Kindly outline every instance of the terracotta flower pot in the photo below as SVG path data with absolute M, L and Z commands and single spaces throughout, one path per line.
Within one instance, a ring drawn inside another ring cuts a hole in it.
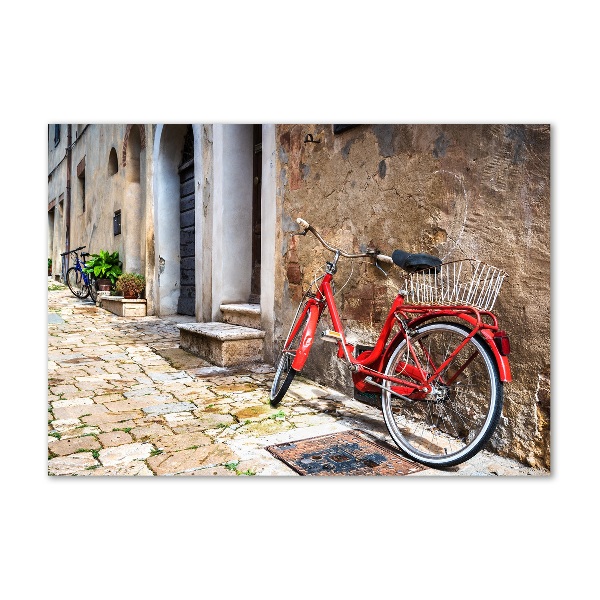
M 112 287 L 112 284 L 110 279 L 97 279 L 96 282 L 96 286 L 99 292 L 100 291 L 111 291 Z

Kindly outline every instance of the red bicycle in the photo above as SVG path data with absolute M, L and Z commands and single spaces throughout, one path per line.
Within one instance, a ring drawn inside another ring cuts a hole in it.
M 276 407 L 285 395 L 296 374 L 302 371 L 316 336 L 317 326 L 325 310 L 329 311 L 334 330 L 324 330 L 321 338 L 338 343 L 337 356 L 347 364 L 357 391 L 380 394 L 383 417 L 390 435 L 403 453 L 422 464 L 436 468 L 455 466 L 469 459 L 482 449 L 494 432 L 502 411 L 504 382 L 511 382 L 509 361 L 510 345 L 508 335 L 499 327 L 497 318 L 491 311 L 507 273 L 474 259 L 444 263 L 437 257 L 426 254 L 412 254 L 397 249 L 390 257 L 373 250 L 358 254 L 348 253 L 327 243 L 315 229 L 302 219 L 297 218 L 301 231 L 293 235 L 314 234 L 323 246 L 334 254 L 333 260 L 325 264 L 324 275 L 316 277 L 303 297 L 283 347 L 270 394 L 271 404 Z M 352 259 L 371 257 L 379 269 L 385 272 L 379 264 L 395 264 L 405 270 L 404 286 L 393 301 L 375 346 L 359 352 L 356 346 L 347 340 L 335 301 L 333 280 L 340 257 Z

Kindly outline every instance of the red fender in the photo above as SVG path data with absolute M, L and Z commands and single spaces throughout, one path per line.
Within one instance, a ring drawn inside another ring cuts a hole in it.
M 295 371 L 299 372 L 303 369 L 313 344 L 317 326 L 320 316 L 320 308 L 316 303 L 308 307 L 309 314 L 309 318 L 304 330 L 300 344 L 291 366 Z
M 484 329 L 479 332 L 487 342 L 489 347 L 492 351 L 498 367 L 500 379 L 503 382 L 508 382 L 512 381 L 511 372 L 508 357 L 501 355 L 493 338 L 493 331 L 488 329 Z
M 493 337 L 494 331 L 490 329 L 483 328 L 477 333 L 483 337 L 492 352 L 498 368 L 500 380 L 503 382 L 508 382 L 512 381 L 511 372 L 508 357 L 501 355 L 494 341 Z M 397 333 L 387 348 L 381 364 L 381 369 L 384 369 L 392 353 L 405 337 L 402 333 Z M 428 316 L 424 317 L 420 317 L 410 322 L 410 326 L 419 326 L 426 322 L 435 318 L 435 316 Z M 462 314 L 460 315 L 454 315 L 464 320 L 472 326 L 477 324 L 476 320 L 466 315 Z

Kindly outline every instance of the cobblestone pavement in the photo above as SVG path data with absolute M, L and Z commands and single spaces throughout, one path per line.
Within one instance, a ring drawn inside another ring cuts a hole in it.
M 94 305 L 89 299 L 78 300 L 66 287 L 48 280 L 48 475 L 121 476 L 125 475 L 214 476 L 298 476 L 287 465 L 275 458 L 264 448 L 268 445 L 312 437 L 349 429 L 360 429 L 380 440 L 391 443 L 379 410 L 298 376 L 281 405 L 275 409 L 269 406 L 269 391 L 274 371 L 269 365 L 258 364 L 241 370 L 215 367 L 179 348 L 179 332 L 174 324 L 186 318 L 160 319 L 154 316 L 129 318 L 119 317 Z M 549 475 L 482 451 L 467 463 L 445 471 L 427 469 L 409 476 L 504 475 Z

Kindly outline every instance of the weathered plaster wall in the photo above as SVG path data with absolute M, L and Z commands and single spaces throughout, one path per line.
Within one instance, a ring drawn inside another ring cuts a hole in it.
M 144 229 L 144 212 L 143 201 L 137 201 L 137 197 L 145 191 L 146 167 L 137 161 L 123 166 L 123 146 L 127 126 L 123 124 L 105 125 L 90 124 L 73 146 L 72 157 L 71 247 L 86 245 L 86 251 L 96 253 L 101 250 L 118 251 L 126 270 L 134 270 L 143 273 L 145 257 L 142 252 L 141 233 Z M 85 158 L 85 185 L 86 189 L 85 212 L 83 206 L 80 180 L 77 175 L 77 166 Z M 121 210 L 122 234 L 113 236 L 113 217 L 116 210 Z M 118 158 L 118 171 L 111 175 L 109 171 L 109 155 L 114 147 Z M 127 176 L 130 169 L 135 169 L 137 175 L 135 180 Z M 126 248 L 125 242 L 128 237 L 129 241 Z
M 277 130 L 277 192 L 282 204 L 275 294 L 281 298 L 280 319 L 276 320 L 275 339 L 281 344 L 303 289 L 329 256 L 313 236 L 291 238 L 289 233 L 296 230 L 295 220 L 299 215 L 318 228 L 333 244 L 354 251 L 373 245 L 389 256 L 394 249 L 429 252 L 446 260 L 475 256 L 510 273 L 495 308 L 502 324 L 509 332 L 512 345 L 511 362 L 513 381 L 505 386 L 504 417 L 492 442 L 496 451 L 534 465 L 550 467 L 550 130 L 548 125 L 362 125 L 335 136 L 331 125 L 278 125 Z M 353 273 L 348 261 L 341 265 L 336 279 L 338 290 L 351 277 L 337 298 L 347 329 L 365 343 L 374 340 L 398 287 L 398 269 L 387 279 L 368 263 L 354 261 Z M 351 380 L 346 367 L 333 358 L 335 346 L 316 342 L 304 373 L 316 380 L 352 393 Z M 321 143 L 303 143 L 308 132 Z
M 101 250 L 118 251 L 122 260 L 124 256 L 124 234 L 113 236 L 113 215 L 116 210 L 121 210 L 123 226 L 126 212 L 125 202 L 126 184 L 124 169 L 121 160 L 121 152 L 125 125 L 95 125 L 91 124 L 83 133 L 73 147 L 72 156 L 71 248 L 86 245 L 86 251 L 96 253 Z M 86 210 L 83 212 L 80 184 L 77 174 L 77 166 L 85 157 Z M 108 166 L 111 147 L 116 149 L 119 171 L 113 175 L 109 175 Z
M 60 275 L 62 266 L 60 254 L 65 250 L 65 237 L 66 183 L 67 163 L 64 159 L 67 142 L 67 125 L 61 125 L 60 142 L 55 146 L 54 138 L 54 125 L 49 125 L 48 142 L 48 196 L 47 200 L 48 206 L 48 258 L 52 258 L 52 275 Z
M 118 251 L 125 270 L 135 271 L 148 276 L 147 269 L 153 269 L 154 254 L 147 249 L 153 247 L 152 212 L 147 216 L 147 206 L 152 207 L 151 185 L 152 165 L 146 150 L 147 139 L 152 139 L 151 127 L 142 125 L 133 134 L 136 147 L 134 153 L 127 153 L 127 140 L 133 128 L 124 124 L 91 124 L 86 125 L 72 125 L 70 249 L 86 245 L 86 252 L 97 253 L 101 250 Z M 66 185 L 66 167 L 67 125 L 62 125 L 61 140 L 59 147 L 53 149 L 53 141 L 49 139 L 49 173 L 58 165 L 49 179 L 48 202 L 64 194 L 62 214 L 56 213 L 54 225 L 54 260 L 56 266 L 60 265 L 60 252 L 65 251 Z M 113 217 L 116 210 L 121 210 L 122 233 L 115 236 L 113 232 Z M 78 174 L 78 166 L 85 160 L 85 211 L 83 202 L 82 181 Z M 118 170 L 114 172 L 109 166 L 111 151 L 114 147 L 116 153 Z M 152 300 L 147 311 L 152 315 Z M 147 296 L 152 299 L 152 294 L 147 291 Z

